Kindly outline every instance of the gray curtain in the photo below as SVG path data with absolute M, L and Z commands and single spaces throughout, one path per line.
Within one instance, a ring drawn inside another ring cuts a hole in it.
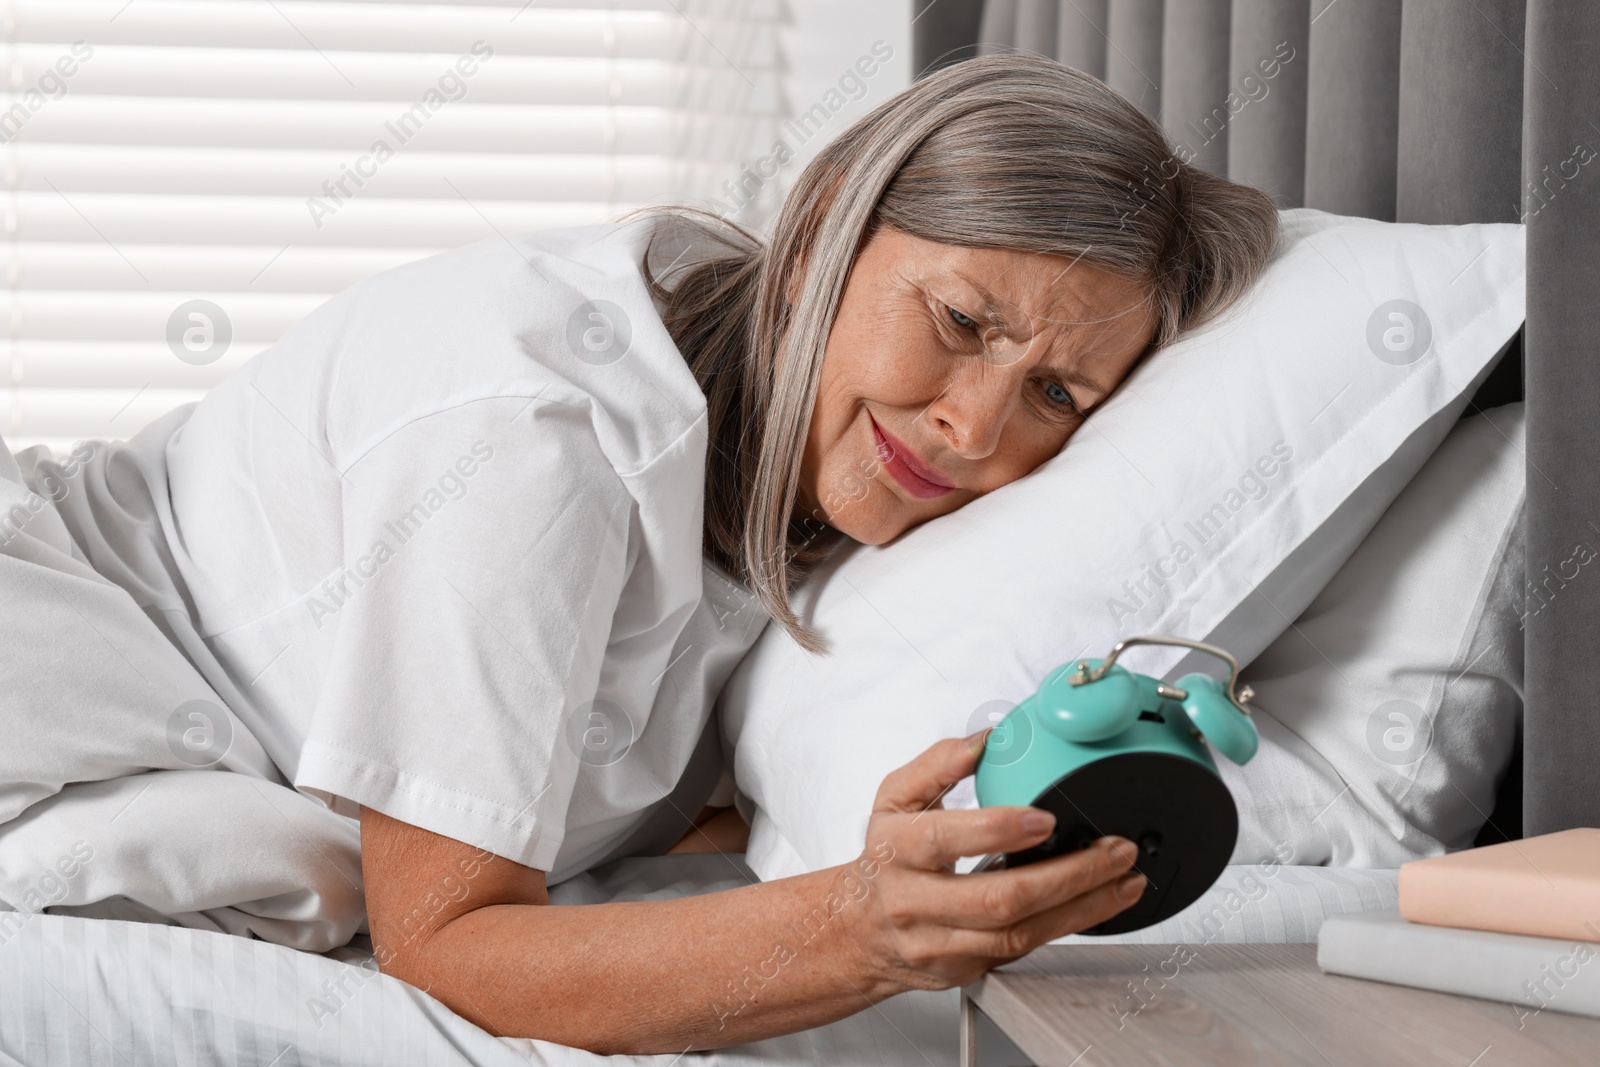
M 1523 89 L 1522 203 L 1526 221 L 1528 261 L 1526 349 L 1528 495 L 1527 544 L 1529 583 L 1549 599 L 1548 606 L 1529 618 L 1526 634 L 1525 828 L 1531 834 L 1600 823 L 1600 574 L 1567 562 L 1600 548 L 1600 298 L 1600 160 L 1591 154 L 1600 150 L 1600 76 L 1595 59 L 1600 43 L 1600 5 L 1562 0 L 1529 0 L 1523 39 L 1527 60 Z M 1580 165 L 1581 149 L 1588 149 L 1592 162 Z
M 1305 203 L 1333 213 L 1394 221 L 1396 208 L 1401 9 L 1400 0 L 1342 0 L 1317 12 L 1309 27 L 1307 110 L 1307 140 L 1305 148 Z
M 971 54 L 1018 51 L 1047 55 L 1102 78 L 1161 122 L 1176 148 L 1197 165 L 1269 191 L 1282 207 L 1307 205 L 1346 214 L 1415 222 L 1516 221 L 1520 216 L 1525 0 L 1228 0 L 967 0 L 965 19 L 979 30 Z M 943 0 L 947 18 L 963 6 L 960 0 Z
M 1047 55 L 1101 78 L 1161 122 L 1178 153 L 1209 170 L 1266 189 L 1282 207 L 1303 206 L 1390 221 L 1430 223 L 1519 222 L 1528 226 L 1527 320 L 1521 344 L 1497 374 L 1497 388 L 1526 398 L 1528 607 L 1525 635 L 1525 715 L 1521 761 L 1488 825 L 1511 837 L 1600 824 L 1600 657 L 1600 154 L 1600 4 L 1567 0 L 984 0 L 937 0 L 948 20 L 967 19 L 971 54 L 1015 50 Z
M 1106 55 L 1107 84 L 1144 109 L 1148 114 L 1157 119 L 1161 117 L 1161 93 L 1163 41 L 1163 0 L 1109 0 L 1105 39 L 1100 46 Z
M 916 77 L 921 77 L 941 67 L 974 56 L 984 4 L 981 0 L 912 0 L 912 37 L 913 69 Z

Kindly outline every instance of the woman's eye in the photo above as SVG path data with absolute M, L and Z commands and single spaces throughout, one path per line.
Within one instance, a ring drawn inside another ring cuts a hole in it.
M 1076 404 L 1070 393 L 1061 383 L 1048 379 L 1045 384 L 1045 394 L 1053 404 L 1066 407 L 1076 412 Z
M 949 307 L 948 310 L 953 321 L 959 326 L 964 329 L 969 329 L 976 326 L 976 321 L 953 307 Z

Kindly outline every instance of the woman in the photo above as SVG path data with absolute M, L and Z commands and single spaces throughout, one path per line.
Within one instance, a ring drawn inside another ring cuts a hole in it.
M 652 212 L 618 225 L 494 240 L 382 275 L 335 298 L 193 408 L 176 411 L 122 447 L 95 447 L 64 465 L 27 453 L 14 476 L 52 503 L 5 544 L 12 588 L 38 588 L 26 631 L 112 646 L 97 669 L 41 651 L 30 676 L 53 672 L 64 696 L 9 709 L 23 742 L 0 770 L 0 817 L 40 825 L 85 787 L 148 770 L 130 823 L 182 791 L 250 780 L 280 786 L 322 861 L 339 866 L 336 820 L 360 820 L 359 871 L 378 964 L 488 1030 L 610 1052 L 670 1052 L 727 1045 L 822 1024 L 903 990 L 947 987 L 1121 911 L 1143 890 L 1127 842 L 1111 841 L 1024 869 L 955 876 L 958 857 L 1030 847 L 1050 834 L 1051 815 L 1029 809 L 943 810 L 939 797 L 974 769 L 983 735 L 940 743 L 882 783 L 859 862 L 725 893 L 660 902 L 548 907 L 547 886 L 612 857 L 699 847 L 742 848 L 743 823 L 716 793 L 715 693 L 769 616 L 813 652 L 825 645 L 792 611 L 790 593 L 841 538 L 877 545 L 1028 473 L 1055 453 L 1149 351 L 1215 316 L 1244 292 L 1271 254 L 1278 226 L 1268 197 L 1175 161 L 1157 125 L 1099 82 L 1048 61 L 1006 55 L 958 64 L 921 81 L 846 130 L 804 170 L 766 242 L 690 212 Z M 235 902 L 258 935 L 283 918 L 264 891 Z M 261 848 L 292 869 L 295 836 Z M 300 910 L 351 910 L 333 889 Z M 797 922 L 813 932 L 798 949 L 785 942 Z

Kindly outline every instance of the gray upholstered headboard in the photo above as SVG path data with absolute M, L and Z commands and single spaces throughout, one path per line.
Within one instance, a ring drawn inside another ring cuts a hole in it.
M 1161 121 L 1171 140 L 1194 151 L 1194 163 L 1269 191 L 1279 203 L 1386 220 L 1445 224 L 1523 221 L 1527 227 L 1527 321 L 1521 338 L 1475 402 L 1479 407 L 1525 396 L 1527 413 L 1527 543 L 1529 607 L 1525 637 L 1525 715 L 1520 750 L 1479 842 L 1600 824 L 1600 571 L 1574 566 L 1575 554 L 1600 551 L 1600 130 L 1600 4 L 1562 0 L 926 0 L 913 0 L 914 66 L 919 73 L 984 52 L 1018 50 L 1050 56 L 1103 79 Z M 1265 90 L 1260 61 L 1276 58 L 1275 72 Z

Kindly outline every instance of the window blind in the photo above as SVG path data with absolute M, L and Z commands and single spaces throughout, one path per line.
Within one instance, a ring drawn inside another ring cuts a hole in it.
M 0 0 L 5 46 L 0 148 L 4 155 L 5 388 L 0 395 L 0 431 L 14 450 L 43 442 L 59 453 L 84 438 L 124 439 L 161 413 L 194 399 L 338 290 L 372 273 L 499 233 L 601 221 L 648 202 L 714 202 L 719 186 L 770 139 L 783 114 L 777 0 L 490 0 L 433 4 L 380 0 Z

